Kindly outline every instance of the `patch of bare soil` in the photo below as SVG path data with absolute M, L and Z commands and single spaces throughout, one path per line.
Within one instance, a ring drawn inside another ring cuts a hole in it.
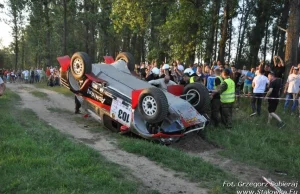
M 41 91 L 48 94 L 50 100 L 43 100 L 33 96 L 28 92 L 28 88 L 36 89 L 31 85 L 25 85 L 27 86 L 16 84 L 7 84 L 8 88 L 20 95 L 23 103 L 23 107 L 31 109 L 41 118 L 57 129 L 75 139 L 93 148 L 109 160 L 120 165 L 129 168 L 133 176 L 143 183 L 150 190 L 156 190 L 162 193 L 187 193 L 204 194 L 208 193 L 207 189 L 200 188 L 196 185 L 178 177 L 176 172 L 171 170 L 167 170 L 161 167 L 144 157 L 138 156 L 118 149 L 114 144 L 113 140 L 98 133 L 92 133 L 85 129 L 75 121 L 58 113 L 49 111 L 49 108 L 56 108 L 65 109 L 74 112 L 74 102 L 72 98 L 69 98 L 55 92 L 43 89 L 38 89 Z
M 208 142 L 203 140 L 196 132 L 194 133 L 195 132 L 188 134 L 182 138 L 181 137 L 180 141 L 170 145 L 170 147 L 171 147 L 186 151 L 191 152 L 199 153 L 215 149 L 216 147 Z

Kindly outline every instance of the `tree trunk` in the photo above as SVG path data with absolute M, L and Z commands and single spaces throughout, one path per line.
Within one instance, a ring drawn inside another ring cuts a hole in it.
M 288 21 L 287 36 L 287 40 L 285 56 L 285 66 L 286 64 L 285 73 L 285 80 L 286 80 L 291 67 L 292 66 L 297 65 L 297 51 L 299 42 L 299 38 L 300 26 L 299 27 L 300 19 L 300 0 L 290 0 L 290 15 Z
M 17 8 L 12 8 L 13 22 L 13 29 L 14 45 L 15 60 L 14 69 L 16 70 L 18 66 L 19 44 L 19 34 L 18 17 L 18 13 L 16 9 Z
M 245 10 L 245 5 L 244 0 L 242 2 L 242 7 L 243 5 L 242 10 L 242 15 L 240 21 L 238 36 L 237 46 L 236 49 L 237 47 L 236 54 L 235 63 L 238 64 L 240 63 L 237 63 L 239 50 L 240 49 L 239 44 L 240 46 L 241 32 L 244 20 Z
M 285 2 L 282 14 L 280 21 L 279 26 L 285 29 L 287 28 L 287 24 L 289 15 L 289 8 L 290 6 L 289 1 L 285 1 Z M 278 55 L 281 57 L 285 56 L 284 55 L 285 46 L 286 34 L 284 31 L 280 31 L 280 38 L 278 50 Z
M 232 19 L 230 19 L 229 24 L 229 31 L 228 29 L 229 33 L 229 37 L 228 48 L 228 58 L 227 62 L 230 63 L 231 55 L 231 50 L 232 36 L 233 28 Z
M 280 32 L 278 32 L 277 35 L 276 39 L 277 41 L 275 45 L 274 53 L 277 55 L 278 55 L 279 42 L 280 40 L 279 41 L 280 37 Z
M 277 44 L 278 46 L 278 39 L 277 37 L 279 32 L 277 27 L 275 26 L 273 30 L 273 40 L 272 49 L 271 62 L 271 66 L 272 68 L 274 64 L 273 59 L 275 53 L 276 56 L 275 52 L 275 48 Z
M 85 31 L 85 51 L 89 56 L 90 54 L 90 23 L 87 19 L 86 17 L 84 21 Z M 90 11 L 88 2 L 89 2 L 88 0 L 84 0 L 84 12 L 86 15 L 89 14 Z
M 21 67 L 20 68 L 24 69 L 25 61 L 25 44 L 24 33 L 23 31 L 21 39 L 22 43 L 22 47 L 21 62 Z
M 244 17 L 242 31 L 240 39 L 239 43 L 240 42 L 239 46 L 238 51 L 237 63 L 240 64 L 242 53 L 243 48 L 244 44 L 244 42 L 246 30 L 248 27 L 249 21 L 248 23 L 248 18 L 252 10 L 252 7 L 249 5 L 247 5 L 248 9 L 247 9 Z
M 215 28 L 214 37 L 215 37 L 214 44 L 215 42 L 214 49 L 214 61 L 218 60 L 217 59 L 217 46 L 218 40 L 217 42 L 218 38 L 219 24 L 220 4 L 219 5 L 218 3 L 219 7 L 217 7 L 216 12 L 216 17 L 217 19 L 215 23 Z
M 260 0 L 258 3 L 259 8 L 255 10 L 256 22 L 256 23 L 251 33 L 249 41 L 250 41 L 250 63 L 251 67 L 254 67 L 258 65 L 258 51 L 259 53 L 261 43 L 265 33 L 265 25 L 268 20 L 269 20 L 270 16 L 270 1 L 266 0 Z
M 63 38 L 63 55 L 67 55 L 67 3 L 66 1 L 68 0 L 63 0 L 64 16 L 64 23 Z
M 51 66 L 52 65 L 51 60 L 51 33 L 50 31 L 51 27 L 49 15 L 49 4 L 48 0 L 45 0 L 43 1 L 45 13 L 43 14 L 45 14 L 46 28 L 46 64 L 47 66 Z
M 211 62 L 211 60 L 213 56 L 214 44 L 214 36 L 215 32 L 218 27 L 218 18 L 220 6 L 220 0 L 217 0 L 216 2 L 212 4 L 211 13 L 212 24 L 210 25 L 209 32 L 209 37 L 208 37 L 204 61 L 208 63 L 209 65 Z
M 268 34 L 269 20 L 266 22 L 265 33 L 264 49 L 263 51 L 264 57 L 264 64 L 266 60 L 267 47 L 268 39 Z
M 227 0 L 225 6 L 224 5 L 223 21 L 221 31 L 221 39 L 219 45 L 219 54 L 218 59 L 223 65 L 225 61 L 225 51 L 226 43 L 228 36 L 228 29 L 229 11 L 229 4 L 228 0 Z

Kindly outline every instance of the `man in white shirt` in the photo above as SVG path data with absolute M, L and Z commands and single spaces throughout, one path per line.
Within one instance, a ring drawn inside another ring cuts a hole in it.
M 158 87 L 159 88 L 167 90 L 167 87 L 170 85 L 176 85 L 176 83 L 172 81 L 171 81 L 169 76 L 165 76 L 164 78 L 156 79 L 157 80 L 152 80 L 147 83 L 149 83 Z
M 263 98 L 264 94 L 265 90 L 266 92 L 266 87 L 269 82 L 268 78 L 264 75 L 263 68 L 263 66 L 260 66 L 258 71 L 259 71 L 257 76 L 255 77 L 254 78 L 252 82 L 253 92 L 253 96 L 251 100 L 252 110 L 252 114 L 249 116 L 253 116 L 257 114 L 259 117 L 261 113 L 262 96 Z
M 6 88 L 6 86 L 4 82 L 0 76 L 0 96 L 2 96 Z
M 29 71 L 28 70 L 24 70 L 22 73 L 24 76 L 25 83 L 27 83 L 29 79 Z
M 286 95 L 286 100 L 284 106 L 284 111 L 286 111 L 287 110 L 289 106 L 289 102 L 292 101 L 293 101 L 293 104 L 291 109 L 292 113 L 292 115 L 295 111 L 297 107 L 297 94 L 299 93 L 300 81 L 299 68 L 297 67 L 293 67 L 293 73 L 288 76 L 287 83 L 286 83 L 284 92 Z

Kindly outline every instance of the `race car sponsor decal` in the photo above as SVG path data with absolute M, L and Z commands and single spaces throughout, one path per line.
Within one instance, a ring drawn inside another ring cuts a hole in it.
M 89 89 L 88 88 L 87 94 L 88 94 L 94 99 L 102 103 L 106 102 L 105 101 L 105 97 L 104 99 L 103 96 L 98 95 Z
M 112 118 L 113 118 L 120 123 L 128 127 L 130 127 L 131 120 L 131 116 L 132 110 L 130 106 L 127 106 L 123 104 L 123 100 L 119 98 L 115 99 L 114 99 L 111 106 L 110 114 Z

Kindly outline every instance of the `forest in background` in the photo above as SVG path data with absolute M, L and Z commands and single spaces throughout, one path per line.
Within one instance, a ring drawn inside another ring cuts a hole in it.
M 75 52 L 80 51 L 87 52 L 94 62 L 102 61 L 102 57 L 106 55 L 115 56 L 121 51 L 131 52 L 135 57 L 136 63 L 143 61 L 151 61 L 155 59 L 159 62 L 169 62 L 178 59 L 189 64 L 198 59 L 202 62 L 210 63 L 215 60 L 219 60 L 223 63 L 232 62 L 239 67 L 245 65 L 249 67 L 257 66 L 262 61 L 266 61 L 267 54 L 282 56 L 287 66 L 296 65 L 300 60 L 299 36 L 300 28 L 300 0 L 173 0 L 5 0 L 4 4 L 0 4 L 0 11 L 5 12 L 9 17 L 7 23 L 11 26 L 13 41 L 10 46 L 0 49 L 0 67 L 22 68 L 36 66 L 42 67 L 56 65 L 56 56 L 71 55 Z

